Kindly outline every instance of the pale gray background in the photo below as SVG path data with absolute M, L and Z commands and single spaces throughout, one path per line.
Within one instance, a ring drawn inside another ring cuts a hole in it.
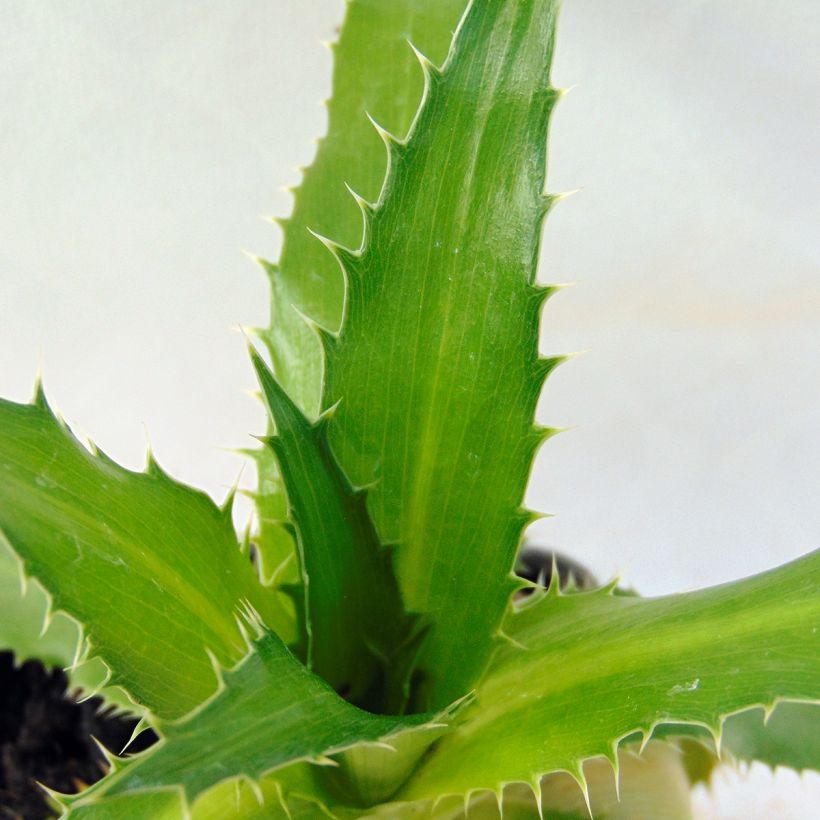
M 617 571 L 647 595 L 686 589 L 764 570 L 820 545 L 820 273 L 817 262 L 818 7 L 814 0 L 620 0 L 566 0 L 555 73 L 558 85 L 577 85 L 554 117 L 550 189 L 585 189 L 553 212 L 545 233 L 543 278 L 578 283 L 548 304 L 544 325 L 545 351 L 589 351 L 554 375 L 543 398 L 542 421 L 575 429 L 547 443 L 536 466 L 529 502 L 558 516 L 536 525 L 537 537 L 586 560 L 604 579 Z M 267 283 L 240 252 L 241 247 L 276 258 L 280 235 L 258 215 L 288 213 L 291 197 L 276 186 L 298 181 L 297 164 L 309 162 L 326 117 L 318 102 L 329 90 L 330 53 L 322 47 L 341 15 L 341 0 L 0 0 L 0 394 L 27 400 L 39 366 L 51 399 L 73 424 L 127 466 L 141 466 L 148 436 L 161 462 L 178 477 L 221 497 L 240 469 L 241 459 L 223 448 L 246 445 L 264 426 L 262 409 L 242 392 L 254 385 L 238 326 L 266 322 Z M 715 800 L 696 796 L 703 817 L 816 817 L 820 780 L 779 773 L 774 788 L 767 773 L 755 768 L 751 781 L 735 776 L 719 783 Z

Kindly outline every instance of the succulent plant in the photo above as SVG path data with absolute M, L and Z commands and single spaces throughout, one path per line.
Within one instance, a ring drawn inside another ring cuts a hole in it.
M 534 424 L 535 409 L 545 378 L 564 360 L 537 352 L 542 306 L 560 287 L 539 283 L 536 270 L 544 218 L 560 196 L 545 193 L 547 128 L 560 92 L 549 83 L 558 6 L 557 0 L 350 0 L 338 43 L 328 129 L 296 195 L 278 264 L 260 260 L 272 284 L 271 323 L 256 332 L 250 351 L 270 418 L 270 431 L 249 454 L 259 472 L 254 529 L 236 535 L 229 498 L 221 507 L 167 475 L 151 455 L 144 473 L 130 472 L 75 438 L 39 389 L 30 405 L 0 402 L 0 531 L 9 549 L 0 590 L 11 614 L 1 638 L 19 654 L 71 666 L 76 683 L 142 716 L 161 741 L 136 756 L 109 754 L 110 773 L 88 790 L 52 798 L 68 818 L 391 817 L 533 816 L 688 817 L 690 783 L 707 776 L 719 753 L 802 769 L 818 766 L 820 553 L 757 576 L 701 591 L 650 599 L 592 579 L 578 567 L 544 587 L 513 572 L 523 532 L 538 515 L 521 505 L 535 452 L 556 431 Z M 21 597 L 14 586 L 17 568 L 33 589 Z

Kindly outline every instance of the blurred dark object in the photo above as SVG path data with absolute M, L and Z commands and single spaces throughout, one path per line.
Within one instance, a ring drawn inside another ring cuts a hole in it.
M 12 652 L 0 652 L 0 819 L 38 820 L 55 816 L 37 782 L 62 793 L 74 793 L 101 778 L 107 771 L 106 760 L 92 738 L 96 738 L 107 748 L 118 754 L 130 739 L 137 722 L 135 718 L 113 715 L 98 697 L 79 703 L 66 692 L 68 682 L 63 670 L 48 670 L 35 660 L 15 666 Z M 155 742 L 157 736 L 149 729 L 138 736 L 129 748 L 129 752 L 140 751 Z
M 581 564 L 561 553 L 548 548 L 525 543 L 517 556 L 515 571 L 518 576 L 544 587 L 549 587 L 553 579 L 553 569 L 557 570 L 559 586 L 561 590 L 573 587 L 582 590 L 591 589 L 598 586 L 597 580 L 589 570 Z M 523 597 L 531 594 L 532 590 L 525 589 L 519 591 L 518 596 Z

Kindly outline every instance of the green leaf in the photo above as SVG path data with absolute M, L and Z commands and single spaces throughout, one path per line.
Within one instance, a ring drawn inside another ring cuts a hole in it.
M 54 614 L 47 620 L 49 608 L 48 596 L 39 585 L 22 578 L 18 558 L 0 543 L 0 612 L 4 613 L 0 621 L 0 649 L 11 650 L 19 663 L 31 658 L 37 658 L 46 666 L 64 668 L 71 666 L 76 655 L 80 638 L 80 632 L 76 624 L 62 614 Z M 24 590 L 21 582 L 25 583 Z
M 476 1 L 469 7 L 442 71 L 421 58 L 427 77 L 427 96 L 406 142 L 383 133 L 391 166 L 378 204 L 361 203 L 366 224 L 363 246 L 356 252 L 328 243 L 345 271 L 348 289 L 345 315 L 339 337 L 324 334 L 327 361 L 326 408 L 340 402 L 328 427 L 331 446 L 354 485 L 373 485 L 368 504 L 382 540 L 397 545 L 396 570 L 408 610 L 425 614 L 434 625 L 423 650 L 422 666 L 427 680 L 421 703 L 443 704 L 468 691 L 485 665 L 515 582 L 511 572 L 522 529 L 533 517 L 520 507 L 535 451 L 549 432 L 533 426 L 534 410 L 543 380 L 557 361 L 537 358 L 540 307 L 551 290 L 534 284 L 542 220 L 552 199 L 543 193 L 546 161 L 546 128 L 558 92 L 548 84 L 557 4 L 554 0 Z
M 721 735 L 721 750 L 739 760 L 761 762 L 773 768 L 783 766 L 799 771 L 812 770 L 820 771 L 820 707 L 815 703 L 779 702 L 773 711 L 760 707 L 729 715 L 723 723 Z M 653 738 L 672 739 L 683 745 L 684 751 L 697 750 L 693 762 L 696 767 L 693 780 L 707 782 L 714 763 L 714 753 L 705 747 L 712 744 L 711 734 L 700 726 L 665 724 L 657 727 L 653 734 Z
M 309 764 L 292 764 L 285 769 L 264 777 L 257 781 L 241 778 L 226 781 L 201 794 L 191 807 L 191 820 L 274 820 L 294 820 L 302 817 L 311 818 L 330 817 L 319 796 L 314 794 L 317 790 L 317 782 L 312 770 L 317 768 Z
M 290 218 L 278 220 L 283 232 L 283 245 L 278 265 L 260 260 L 270 280 L 272 290 L 270 327 L 256 332 L 268 348 L 280 383 L 311 419 L 319 414 L 323 364 L 321 346 L 298 312 L 334 330 L 340 325 L 343 303 L 343 282 L 336 264 L 310 230 L 356 245 L 363 234 L 360 210 L 349 195 L 347 185 L 369 197 L 377 197 L 387 165 L 382 144 L 367 118 L 368 112 L 397 133 L 405 134 L 417 109 L 423 91 L 423 76 L 407 43 L 408 37 L 435 58 L 443 58 L 466 0 L 392 0 L 374 3 L 370 0 L 349 0 L 339 42 L 331 45 L 334 55 L 333 95 L 328 104 L 328 131 L 318 144 L 315 160 L 294 192 L 294 207 Z M 253 496 L 259 524 L 253 540 L 268 574 L 289 556 L 295 557 L 295 546 L 283 518 L 286 505 L 279 468 L 268 449 L 251 454 L 257 466 L 258 487 Z
M 233 664 L 243 656 L 247 645 L 236 613 L 245 600 L 260 612 L 266 623 L 285 632 L 293 629 L 270 589 L 262 588 L 247 557 L 240 552 L 228 507 L 220 511 L 207 496 L 173 481 L 151 459 L 146 473 L 137 473 L 121 468 L 99 452 L 88 452 L 50 411 L 41 392 L 30 406 L 0 400 L 0 532 L 21 560 L 26 574 L 36 579 L 51 596 L 53 610 L 66 612 L 81 624 L 91 650 L 103 660 L 112 673 L 110 683 L 123 687 L 139 704 L 164 717 L 183 715 L 215 690 L 216 681 L 208 651 L 222 664 Z
M 181 720 L 156 724 L 163 739 L 148 751 L 116 765 L 112 773 L 80 795 L 63 798 L 72 809 L 99 804 L 101 810 L 112 797 L 162 790 L 177 790 L 190 806 L 201 793 L 225 780 L 241 776 L 257 781 L 265 774 L 303 760 L 324 764 L 329 756 L 364 742 L 388 743 L 403 732 L 429 733 L 432 739 L 440 734 L 440 724 L 432 722 L 428 716 L 392 717 L 371 715 L 342 700 L 325 682 L 308 671 L 272 632 L 265 631 L 254 643 L 252 652 L 232 670 L 226 672 L 219 692 L 199 708 Z
M 272 296 L 270 328 L 261 333 L 271 353 L 275 373 L 283 387 L 310 418 L 319 414 L 323 358 L 320 344 L 294 308 L 330 330 L 339 328 L 344 297 L 343 280 L 334 261 L 311 234 L 311 230 L 355 246 L 363 235 L 360 211 L 348 193 L 347 184 L 367 198 L 376 198 L 384 180 L 386 160 L 380 139 L 368 121 L 368 113 L 399 134 L 406 134 L 421 98 L 424 78 L 407 43 L 408 37 L 436 60 L 446 55 L 452 33 L 467 0 L 352 0 L 348 4 L 339 42 L 333 45 L 334 69 L 332 96 L 328 103 L 328 134 L 319 141 L 316 156 L 295 192 L 292 216 L 279 222 L 283 231 L 283 245 L 278 265 L 264 263 L 271 280 Z
M 656 724 L 689 723 L 706 727 L 719 737 L 722 721 L 728 714 L 758 706 L 770 709 L 778 700 L 819 701 L 820 692 L 820 551 L 778 569 L 748 579 L 692 593 L 649 599 L 611 595 L 608 590 L 560 596 L 555 590 L 509 617 L 504 627 L 515 642 L 500 651 L 459 727 L 444 738 L 400 796 L 409 799 L 432 798 L 444 793 L 464 794 L 476 789 L 500 790 L 503 783 L 514 781 L 536 783 L 542 774 L 564 770 L 583 782 L 582 762 L 601 755 L 614 761 L 618 742 L 638 732 L 649 738 Z
M 353 703 L 367 703 L 370 692 L 377 696 L 385 691 L 386 679 L 399 649 L 408 642 L 415 621 L 404 614 L 398 589 L 390 564 L 390 553 L 380 543 L 367 512 L 364 491 L 350 486 L 329 448 L 326 433 L 327 416 L 312 424 L 283 390 L 259 355 L 251 350 L 252 359 L 278 433 L 267 441 L 275 452 L 284 475 L 290 506 L 290 519 L 296 527 L 306 600 L 309 667 Z M 389 705 L 368 703 L 369 707 L 385 709 Z
M 51 611 L 49 596 L 37 582 L 23 575 L 20 560 L 3 541 L 0 535 L 0 650 L 11 650 L 18 664 L 30 659 L 36 659 L 47 667 L 67 670 L 69 691 L 78 690 L 101 697 L 109 704 L 130 712 L 136 711 L 134 705 L 124 693 L 114 687 L 104 687 L 108 672 L 99 658 L 91 658 L 82 663 L 76 661 L 82 648 L 81 631 L 76 622 L 64 614 Z

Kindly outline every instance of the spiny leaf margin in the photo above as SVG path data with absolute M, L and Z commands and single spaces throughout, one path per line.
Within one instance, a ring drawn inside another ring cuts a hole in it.
M 621 742 L 642 736 L 647 743 L 657 727 L 668 723 L 700 725 L 711 733 L 719 750 L 723 723 L 733 714 L 757 707 L 770 712 L 780 702 L 820 703 L 820 554 L 820 550 L 782 567 L 743 580 L 695 592 L 649 599 L 613 594 L 614 585 L 589 593 L 560 594 L 557 588 L 506 618 L 505 629 L 512 641 L 499 652 L 458 727 L 444 738 L 399 796 L 400 800 L 434 799 L 443 794 L 469 795 L 484 788 L 500 793 L 507 782 L 526 782 L 536 787 L 544 774 L 566 770 L 584 789 L 583 761 L 602 756 L 610 760 L 617 773 L 617 750 Z
M 503 4 L 474 0 L 464 15 L 446 62 L 440 70 L 419 53 L 426 80 L 425 97 L 406 140 L 378 128 L 388 152 L 388 171 L 378 203 L 357 197 L 365 225 L 363 244 L 355 251 L 323 238 L 345 274 L 347 293 L 344 318 L 338 335 L 317 327 L 326 352 L 325 408 L 340 403 L 329 424 L 331 446 L 354 484 L 373 485 L 368 505 L 382 540 L 396 544 L 396 570 L 407 607 L 432 623 L 420 660 L 425 678 L 418 702 L 423 707 L 445 704 L 471 687 L 486 664 L 511 593 L 519 586 L 511 571 L 521 533 L 534 516 L 520 506 L 536 449 L 554 431 L 533 425 L 534 410 L 545 377 L 560 360 L 538 358 L 538 331 L 542 304 L 556 289 L 535 284 L 542 221 L 555 198 L 544 193 L 547 124 L 559 92 L 548 83 L 557 5 L 556 0 L 512 0 Z

